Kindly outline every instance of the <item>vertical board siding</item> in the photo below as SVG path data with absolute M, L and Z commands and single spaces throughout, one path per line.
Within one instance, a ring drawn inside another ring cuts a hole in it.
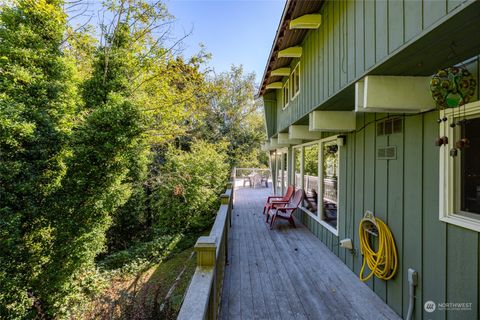
M 417 37 L 441 19 L 450 14 L 454 15 L 456 8 L 467 0 L 435 0 L 413 1 L 391 0 L 340 0 L 338 1 L 326 1 L 320 12 L 322 16 L 322 24 L 318 29 L 309 31 L 301 44 L 304 50 L 301 59 L 301 87 L 299 96 L 283 111 L 280 105 L 277 115 L 277 127 L 275 133 L 282 131 L 290 124 L 297 121 L 324 103 L 344 88 L 351 84 L 357 79 L 363 76 L 371 69 L 408 44 L 412 39 Z
M 390 161 L 384 160 L 379 160 L 376 155 L 376 150 L 379 148 L 388 146 L 388 142 L 389 136 L 382 136 L 376 137 L 376 127 L 375 122 L 369 125 L 368 135 L 373 147 L 373 151 L 369 151 L 371 159 L 370 161 L 366 161 L 367 166 L 372 167 L 374 171 L 375 186 L 374 189 L 374 206 L 365 209 L 372 211 L 378 219 L 379 218 L 386 223 L 388 223 L 388 192 L 389 194 L 388 185 L 388 167 Z M 385 301 L 387 301 L 387 282 L 374 277 L 374 284 L 375 292 Z M 384 114 L 374 114 L 376 121 L 380 121 L 388 116 Z
M 333 64 L 333 81 L 334 85 L 333 90 L 334 92 L 338 92 L 340 88 L 341 61 L 340 52 L 340 28 L 342 28 L 340 21 L 340 1 L 334 1 L 333 21 L 333 60 L 332 58 Z
M 404 19 L 403 15 L 404 9 L 404 2 L 397 0 L 388 0 L 388 34 L 388 53 L 390 54 L 400 47 L 404 42 Z M 393 18 L 399 16 L 402 15 L 402 18 Z
M 362 257 L 359 251 L 358 225 L 366 209 L 370 210 L 387 223 L 394 236 L 398 252 L 399 264 L 396 276 L 391 280 L 386 282 L 375 278 L 366 282 L 396 313 L 403 317 L 407 314 L 409 299 L 407 272 L 408 268 L 414 268 L 419 274 L 419 282 L 415 292 L 415 319 L 478 319 L 480 274 L 479 259 L 480 240 L 478 233 L 440 222 L 438 216 L 438 148 L 433 144 L 438 133 L 438 112 L 433 111 L 428 113 L 413 115 L 399 115 L 403 120 L 403 132 L 386 136 L 376 136 L 376 123 L 388 117 L 395 117 L 398 115 L 379 114 L 357 114 L 356 132 L 347 135 L 346 145 L 341 147 L 340 172 L 340 183 L 339 236 L 337 237 L 306 213 L 300 213 L 300 220 L 333 252 L 338 255 L 354 273 L 359 274 L 362 262 Z M 437 311 L 427 314 L 423 309 L 423 304 L 429 300 L 437 302 L 472 302 L 472 309 L 468 311 Z M 396 160 L 380 160 L 376 158 L 377 148 L 383 146 L 397 146 L 397 156 Z M 351 238 L 357 251 L 356 256 L 338 246 L 339 239 Z
M 416 36 L 422 31 L 423 27 L 423 5 L 422 1 L 404 1 L 404 17 L 403 15 L 404 22 L 405 34 L 404 41 L 407 42 Z
M 339 56 L 340 66 L 339 70 L 340 78 L 340 88 L 342 88 L 346 85 L 347 81 L 348 67 L 347 44 L 347 36 L 348 28 L 346 22 L 347 17 L 346 8 L 346 0 L 339 1 L 339 7 L 340 11 L 339 12 L 340 22 L 341 28 L 339 34 Z
M 364 213 L 368 210 L 378 215 L 378 211 L 375 208 L 375 202 L 376 190 L 375 186 L 376 180 L 375 156 L 376 145 L 375 136 L 375 124 L 374 126 L 375 117 L 375 113 L 368 113 L 365 115 L 364 134 L 364 151 L 363 155 L 364 159 L 364 165 L 363 172 L 364 170 L 363 191 L 363 209 L 357 210 L 358 220 L 355 225 L 358 226 L 360 221 L 363 217 Z M 373 276 L 366 283 L 373 289 L 376 282 Z M 371 271 L 366 266 L 365 270 L 365 274 L 367 274 Z M 359 263 L 361 264 L 362 257 L 359 255 Z M 380 297 L 385 300 L 385 296 L 381 294 Z
M 358 275 L 362 264 L 362 257 L 359 251 L 358 225 L 366 210 L 371 210 L 389 225 L 395 238 L 399 256 L 399 267 L 397 275 L 391 281 L 371 280 L 366 283 L 401 316 L 406 316 L 408 307 L 408 290 L 407 269 L 412 268 L 419 272 L 419 282 L 415 294 L 415 319 L 479 319 L 480 257 L 480 238 L 478 233 L 441 222 L 438 213 L 439 151 L 434 142 L 438 136 L 437 111 L 414 115 L 401 115 L 404 121 L 403 133 L 377 137 L 375 123 L 389 115 L 385 114 L 357 114 L 356 131 L 348 134 L 345 146 L 341 147 L 340 172 L 340 195 L 339 222 L 339 238 L 334 235 L 306 213 L 299 211 L 296 216 Z M 301 94 L 283 111 L 281 107 L 281 90 L 264 97 L 267 126 L 269 136 L 285 128 L 333 95 L 338 88 L 360 76 L 374 63 L 383 57 L 386 43 L 388 54 L 398 49 L 430 25 L 465 1 L 401 1 L 389 0 L 379 4 L 369 0 L 363 1 L 346 0 L 334 4 L 330 1 L 322 9 L 323 18 L 322 26 L 317 30 L 309 32 L 304 43 L 304 55 L 301 59 Z M 437 311 L 427 314 L 422 307 L 429 300 L 436 302 L 472 302 L 472 311 Z M 397 160 L 377 160 L 376 155 L 377 146 L 397 146 Z M 477 80 L 476 100 L 480 99 L 480 69 L 479 56 L 465 63 Z M 338 246 L 338 240 L 350 237 L 357 252 L 356 256 Z M 387 20 L 383 27 L 378 24 L 385 13 L 385 4 L 387 9 Z M 391 20 L 392 16 L 404 11 L 403 20 Z M 289 163 L 293 164 L 291 146 L 288 150 Z M 288 167 L 288 179 L 291 184 L 292 167 Z M 343 67 L 344 51 L 346 72 Z
M 322 25 L 325 27 L 320 27 L 320 28 L 322 47 L 318 49 L 321 53 L 323 50 L 323 72 L 321 76 L 323 83 L 323 95 L 322 100 L 326 100 L 328 97 L 328 66 L 329 64 L 327 47 L 327 31 L 328 31 L 325 23 Z M 325 19 L 327 13 L 326 12 L 326 6 L 324 6 L 322 10 L 322 19 Z
M 364 58 L 365 54 L 364 49 L 365 51 L 365 44 L 364 21 L 365 23 L 364 14 L 364 4 L 363 0 L 355 1 L 354 0 L 354 4 L 351 8 L 355 11 L 355 41 L 354 45 L 355 49 L 356 63 L 355 75 L 358 79 L 365 71 L 364 65 L 365 67 L 365 62 Z M 349 44 L 350 47 L 353 44 Z
M 433 24 L 437 21 L 447 13 L 447 0 L 423 0 L 423 13 L 424 17 L 423 22 L 423 28 L 426 28 Z
M 277 117 L 277 98 L 275 93 L 268 93 L 270 94 L 266 94 L 263 98 L 264 102 L 264 109 L 265 121 L 267 130 L 267 134 L 269 137 L 276 133 Z
M 450 12 L 456 8 L 464 2 L 466 1 L 464 0 L 447 0 L 447 11 Z
M 347 163 L 346 167 L 347 185 L 345 199 L 346 197 L 346 209 L 347 207 L 346 215 L 343 219 L 345 226 L 344 225 L 345 233 L 345 238 L 349 237 L 354 241 L 354 232 L 355 228 L 354 224 L 355 200 L 355 182 L 354 177 L 355 161 L 355 154 L 356 138 L 355 134 L 349 134 L 347 137 L 347 154 L 346 152 Z M 354 261 L 352 256 L 349 251 L 346 255 L 346 263 L 348 267 L 352 270 L 354 269 L 353 264 Z M 358 246 L 354 246 L 354 248 L 358 248 Z M 343 166 L 339 168 L 342 170 Z
M 354 241 L 354 248 L 360 249 L 360 244 L 358 234 L 358 225 L 364 213 L 364 181 L 365 173 L 364 175 L 365 161 L 364 155 L 365 149 L 365 132 L 363 128 L 365 124 L 365 114 L 358 114 L 356 121 L 357 132 L 355 135 L 355 153 L 353 154 L 354 160 L 354 189 L 355 191 L 353 195 L 354 207 L 353 215 L 354 213 L 352 232 L 352 238 Z M 361 255 L 359 251 L 358 254 L 354 256 L 353 270 L 357 275 L 360 273 L 361 263 Z
M 375 1 L 375 28 L 376 60 L 374 61 L 379 61 L 384 59 L 388 53 L 388 32 L 389 32 L 388 28 L 389 24 L 388 17 L 388 1 L 382 0 L 384 1 Z M 401 20 L 393 18 L 390 20 L 396 21 Z M 399 14 L 397 17 L 401 17 Z
M 382 160 L 388 162 L 387 175 L 388 182 L 387 187 L 387 218 L 386 223 L 389 225 L 395 240 L 398 256 L 402 258 L 399 262 L 396 276 L 391 280 L 387 282 L 387 302 L 397 314 L 404 316 L 403 311 L 403 280 L 405 272 L 401 262 L 404 258 L 403 249 L 404 226 L 403 221 L 404 208 L 403 204 L 404 198 L 404 174 L 404 135 L 400 133 L 388 135 L 388 145 L 397 147 L 397 156 L 395 160 Z
M 347 237 L 346 226 L 347 225 L 346 220 L 349 202 L 348 200 L 349 192 L 347 191 L 348 185 L 348 177 L 349 173 L 348 166 L 348 144 L 343 146 L 339 147 L 340 153 L 340 161 L 339 166 L 346 169 L 339 174 L 339 192 L 338 196 L 339 208 L 339 213 L 337 222 L 338 224 L 338 238 L 343 239 Z M 342 261 L 346 264 L 346 250 L 342 248 L 343 249 L 339 249 L 339 256 Z
M 367 0 L 364 3 L 364 36 L 365 48 L 364 46 L 365 54 L 365 68 L 363 71 L 370 69 L 374 65 L 376 60 L 375 56 L 376 52 L 375 25 L 375 1 Z
M 334 9 L 333 2 L 330 2 L 325 13 L 325 20 L 327 32 L 326 35 L 327 45 L 327 49 L 328 69 L 328 76 L 327 80 L 328 84 L 328 97 L 331 97 L 334 93 L 334 72 L 336 71 L 334 68 L 334 56 L 333 58 L 334 50 L 334 31 L 333 33 L 334 24 L 333 13 Z
M 420 276 L 423 288 L 423 299 L 421 307 L 425 301 L 446 302 L 446 224 L 439 221 L 439 215 L 438 211 L 439 203 L 438 191 L 439 181 L 439 152 L 433 141 L 438 137 L 438 126 L 436 122 L 438 115 L 437 111 L 425 114 L 423 124 L 423 171 L 422 173 L 423 181 L 422 240 L 423 262 L 422 273 Z M 437 319 L 445 319 L 445 311 L 435 310 L 434 315 L 424 312 L 423 316 L 428 319 L 428 317 L 433 316 Z
M 478 286 L 478 263 L 477 259 L 478 253 L 478 233 L 473 231 L 464 229 L 453 225 L 448 225 L 447 232 L 447 255 L 447 297 L 446 302 L 464 303 L 472 303 L 472 309 L 464 311 L 452 310 L 447 312 L 447 319 L 478 319 Z
M 399 262 L 403 267 L 403 315 L 406 315 L 408 310 L 409 288 L 408 280 L 406 274 L 409 267 L 419 272 L 420 280 L 423 276 L 422 271 L 422 198 L 423 193 L 422 184 L 422 166 L 418 164 L 423 163 L 423 141 L 421 138 L 423 135 L 423 115 L 417 115 L 404 118 L 404 157 L 403 180 L 403 240 L 403 251 L 402 258 Z M 419 281 L 415 294 L 415 307 L 414 319 L 421 319 L 422 311 L 422 281 Z
M 345 10 L 347 30 L 347 38 L 345 44 L 346 48 L 344 48 L 347 53 L 348 59 L 348 64 L 347 68 L 348 72 L 347 83 L 352 82 L 355 78 L 355 69 L 356 71 L 355 61 L 356 57 L 355 56 L 356 52 L 355 41 L 356 41 L 355 36 L 355 1 L 351 0 L 346 0 L 346 6 Z

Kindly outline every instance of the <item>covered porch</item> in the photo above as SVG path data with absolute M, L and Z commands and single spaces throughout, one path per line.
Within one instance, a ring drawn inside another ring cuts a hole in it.
M 272 231 L 267 228 L 262 210 L 265 199 L 272 193 L 270 188 L 255 188 L 243 187 L 243 182 L 236 180 L 234 209 L 232 215 L 232 226 L 229 236 L 229 262 L 226 266 L 219 314 L 219 319 L 399 319 L 398 315 L 379 298 L 367 285 L 363 284 L 351 270 L 305 227 L 296 219 L 297 228 L 292 228 L 287 221 L 279 220 Z

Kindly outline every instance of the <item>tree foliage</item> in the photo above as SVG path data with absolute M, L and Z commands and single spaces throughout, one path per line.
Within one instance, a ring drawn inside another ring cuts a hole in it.
M 79 31 L 69 27 L 62 0 L 13 0 L 0 6 L 0 319 L 65 318 L 78 317 L 77 309 L 99 289 L 98 270 L 122 267 L 130 260 L 140 261 L 164 258 L 186 234 L 200 232 L 211 225 L 218 205 L 218 196 L 223 190 L 231 165 L 257 166 L 266 160 L 257 148 L 264 137 L 263 120 L 259 105 L 254 99 L 254 75 L 245 75 L 241 65 L 210 79 L 206 65 L 210 55 L 203 51 L 188 59 L 178 55 L 169 43 L 168 32 L 172 17 L 163 3 L 144 0 L 108 0 L 103 4 L 109 18 L 100 25 L 101 36 L 95 36 L 93 27 Z
M 210 106 L 206 111 L 205 119 L 199 132 L 202 138 L 212 141 L 224 140 L 229 142 L 228 151 L 230 166 L 248 166 L 252 167 L 265 166 L 268 161 L 264 153 L 259 152 L 261 142 L 265 140 L 266 134 L 263 118 L 262 106 L 260 100 L 254 100 L 255 86 L 254 82 L 255 76 L 253 73 L 245 74 L 242 66 L 236 66 L 232 65 L 230 71 L 221 73 L 212 80 L 216 87 L 217 91 L 216 95 L 211 99 Z
M 0 293 L 0 314 L 6 318 L 20 318 L 32 313 L 31 307 L 38 298 L 36 289 L 46 285 L 43 281 L 44 268 L 52 259 L 52 247 L 57 229 L 50 216 L 46 215 L 49 205 L 47 199 L 59 189 L 66 172 L 66 163 L 70 154 L 68 139 L 73 126 L 73 118 L 77 104 L 77 95 L 74 83 L 74 70 L 72 62 L 61 53 L 60 46 L 65 28 L 65 16 L 58 1 L 36 0 L 21 0 L 16 5 L 3 7 L 0 16 L 0 148 L 1 152 L 0 171 L 1 180 L 0 191 L 2 202 L 0 210 L 0 281 L 2 289 Z
M 182 232 L 189 229 L 203 230 L 212 223 L 218 204 L 218 196 L 225 186 L 227 180 L 228 164 L 224 144 L 213 145 L 202 141 L 196 141 L 189 152 L 170 147 L 166 155 L 165 164 L 161 166 L 160 172 L 152 181 L 151 205 L 154 212 L 154 223 L 156 232 L 163 234 Z

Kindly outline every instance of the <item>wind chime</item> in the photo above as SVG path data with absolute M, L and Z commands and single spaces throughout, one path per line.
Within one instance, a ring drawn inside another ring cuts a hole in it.
M 440 124 L 449 121 L 444 111 L 448 108 L 452 108 L 453 112 L 450 127 L 453 128 L 465 125 L 467 121 L 465 114 L 465 104 L 468 103 L 475 92 L 476 83 L 471 74 L 467 69 L 460 67 L 448 67 L 437 72 L 432 78 L 430 82 L 430 88 L 432 96 L 440 111 L 440 118 L 436 121 Z M 450 150 L 450 156 L 454 157 L 458 155 L 458 150 L 469 146 L 470 142 L 467 137 L 462 137 L 460 140 L 456 141 L 454 146 Z M 437 138 L 436 145 L 440 147 L 444 145 L 448 145 L 449 140 L 446 134 L 446 127 L 444 124 L 443 129 L 443 133 L 441 137 Z M 456 118 L 456 110 L 458 112 Z M 457 110 L 455 109 L 461 107 Z

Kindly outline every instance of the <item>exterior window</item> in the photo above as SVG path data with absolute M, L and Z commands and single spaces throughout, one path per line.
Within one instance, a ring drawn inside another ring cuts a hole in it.
M 276 186 L 277 194 L 282 195 L 286 192 L 288 180 L 287 182 L 287 170 L 288 166 L 287 161 L 287 151 L 282 149 L 281 152 L 277 150 L 275 158 L 276 166 L 276 177 L 277 181 Z
M 288 159 L 287 152 L 283 153 L 282 156 L 283 164 L 282 169 L 283 171 L 282 176 L 283 186 L 282 193 L 283 195 L 286 191 L 288 186 L 288 175 L 287 171 L 288 165 Z
M 334 228 L 337 228 L 338 196 L 338 170 L 339 165 L 338 148 L 337 143 L 324 143 L 322 147 L 322 156 L 323 160 L 322 169 L 322 186 L 323 202 L 322 219 Z
M 289 91 L 289 80 L 287 80 L 284 85 L 283 88 L 283 109 L 285 109 L 288 105 L 290 100 Z
M 461 128 L 461 137 L 469 137 L 469 147 L 464 149 L 461 154 L 460 163 L 460 182 L 461 186 L 460 201 L 460 210 L 464 212 L 468 212 L 480 215 L 480 164 L 478 160 L 480 159 L 480 118 L 476 118 L 468 121 Z
M 282 194 L 282 174 L 281 158 L 281 154 L 277 152 L 275 153 L 276 171 L 276 177 L 277 181 L 276 182 L 276 186 L 277 194 Z
M 293 100 L 298 94 L 300 90 L 300 67 L 299 69 L 300 64 L 296 64 L 298 65 L 296 66 L 291 74 L 290 80 L 291 82 L 291 100 Z
M 318 209 L 318 195 L 319 183 L 318 175 L 319 153 L 319 144 L 317 143 L 312 145 L 306 146 L 304 148 L 304 189 L 305 193 L 303 206 L 309 211 L 313 214 L 317 215 Z
M 302 145 L 294 147 L 295 163 L 295 186 L 304 190 L 304 200 L 302 204 L 302 209 L 312 216 L 335 235 L 338 235 L 338 188 L 339 166 L 339 148 L 336 142 L 336 137 L 330 137 L 317 142 Z
M 478 160 L 480 157 L 480 101 L 469 104 L 465 106 L 465 113 L 463 111 L 448 109 L 446 112 L 447 121 L 442 123 L 440 130 L 441 137 L 446 133 L 450 144 L 440 147 L 440 186 L 439 190 L 440 208 L 440 220 L 480 232 L 480 161 Z M 451 123 L 460 121 L 465 117 L 466 122 L 453 128 L 449 127 Z M 455 146 L 457 149 L 457 156 L 451 156 L 451 149 Z
M 301 189 L 302 187 L 302 175 L 301 171 L 302 155 L 302 148 L 294 148 L 294 181 L 295 189 Z

